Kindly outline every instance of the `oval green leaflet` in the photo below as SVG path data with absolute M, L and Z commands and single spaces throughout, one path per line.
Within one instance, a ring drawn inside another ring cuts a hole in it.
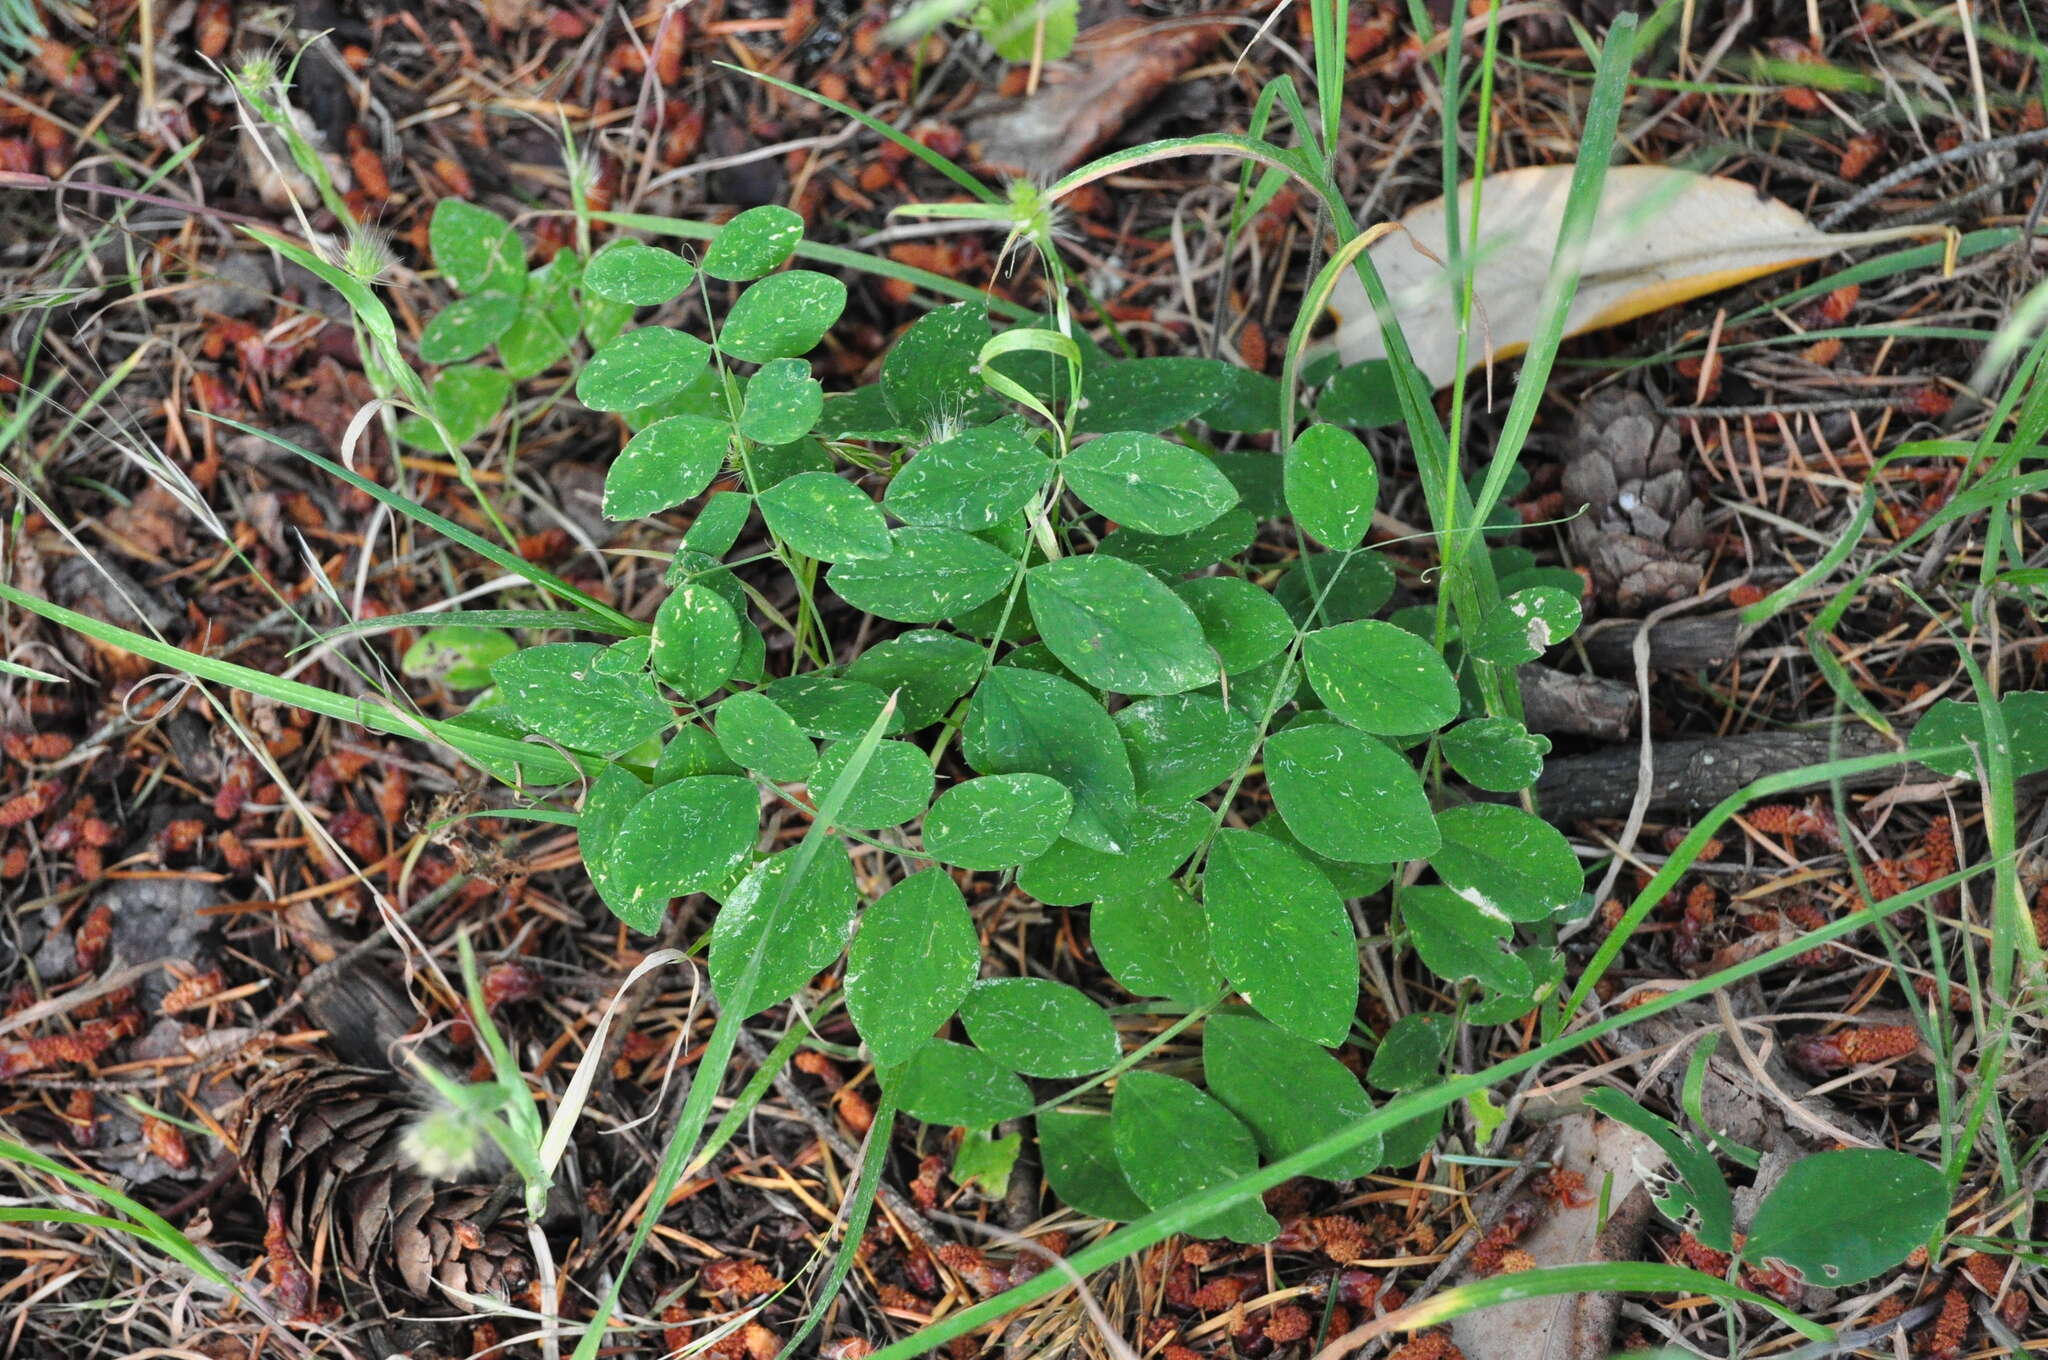
M 651 406 L 680 394 L 707 368 L 711 349 L 704 341 L 685 332 L 657 327 L 645 327 L 625 332 L 600 347 L 576 379 L 576 398 L 595 411 L 624 412 Z
M 799 864 L 800 845 L 757 863 L 724 898 L 711 930 L 710 969 L 712 984 L 722 1005 L 750 1015 L 791 998 L 845 949 L 859 899 L 849 856 L 842 845 L 829 840 L 794 883 L 786 883 Z M 751 984 L 740 994 L 748 963 L 758 955 L 759 963 Z
M 1221 673 L 1193 612 L 1157 577 L 1130 562 L 1097 554 L 1064 558 L 1033 567 L 1027 575 L 1032 612 L 1047 646 L 1077 677 L 1102 689 L 1137 695 L 1173 694 L 1212 683 Z
M 956 785 L 938 798 L 924 820 L 923 838 L 926 851 L 941 862 L 972 870 L 991 872 L 1016 866 L 1045 852 L 1059 836 L 1072 814 L 1075 799 L 1064 784 L 1046 774 L 1022 772 L 982 776 Z
M 768 528 L 798 553 L 823 561 L 834 562 L 891 557 L 896 548 L 880 508 L 848 480 L 829 472 L 805 472 L 778 482 L 755 498 Z
M 787 358 L 768 361 L 748 382 L 738 429 L 742 435 L 761 444 L 778 445 L 790 443 L 811 432 L 823 410 L 823 386 L 811 375 L 809 364 L 801 359 Z
M 1223 1105 L 1184 1080 L 1139 1069 L 1123 1074 L 1113 1097 L 1111 1123 L 1112 1140 L 1119 1167 L 1135 1194 L 1151 1209 L 1165 1208 L 1196 1192 L 1231 1180 L 1256 1168 L 1259 1154 L 1251 1132 Z M 1279 1224 L 1255 1202 L 1232 1207 L 1190 1228 L 1195 1236 L 1218 1236 L 1249 1243 L 1267 1242 L 1278 1233 Z
M 523 305 L 521 297 L 504 293 L 481 293 L 454 300 L 434 316 L 421 333 L 418 350 L 420 361 L 431 364 L 444 364 L 464 361 L 482 353 L 508 332 L 518 318 Z
M 984 1129 L 1027 1112 L 1032 1106 L 1031 1092 L 1022 1079 L 988 1054 L 962 1044 L 932 1038 L 919 1048 L 901 1069 L 883 1076 L 884 1087 L 906 1113 L 930 1123 Z
M 701 267 L 706 276 L 737 283 L 761 277 L 788 262 L 802 238 L 803 219 L 788 208 L 778 205 L 764 205 L 744 210 L 721 228 L 703 255 Z
M 631 240 L 617 240 L 597 251 L 590 259 L 582 277 L 585 289 L 599 298 L 631 306 L 651 306 L 666 303 L 681 295 L 695 278 L 696 268 L 674 252 Z
M 1281 1028 L 1326 1047 L 1343 1043 L 1350 1031 L 1359 993 L 1359 966 L 1351 922 L 1340 898 L 1319 871 L 1279 840 L 1246 830 L 1227 828 L 1217 833 L 1202 884 L 1211 950 L 1229 982 L 1258 1011 Z
M 672 591 L 658 608 L 653 622 L 651 658 L 656 673 L 686 699 L 702 699 L 723 686 L 733 673 L 741 654 L 742 622 L 729 603 L 714 590 L 702 584 L 687 583 Z
M 940 621 L 987 601 L 1012 581 L 1017 564 L 998 549 L 956 530 L 910 527 L 890 531 L 888 555 L 847 560 L 834 565 L 825 577 L 831 588 L 856 609 L 898 622 L 927 623 Z
M 1210 1092 L 1250 1128 L 1266 1161 L 1293 1154 L 1372 1112 L 1373 1102 L 1350 1070 L 1321 1047 L 1253 1016 L 1219 1014 L 1205 1020 L 1202 1047 L 1204 1081 Z M 1381 1148 L 1377 1137 L 1320 1166 L 1314 1174 L 1333 1181 L 1362 1177 L 1379 1165 Z
M 834 277 L 807 270 L 792 270 L 765 278 L 747 288 L 730 310 L 718 335 L 718 348 L 733 358 L 754 362 L 801 355 L 816 347 L 844 310 L 847 294 L 844 283 Z
M 510 224 L 495 214 L 457 197 L 438 200 L 428 224 L 428 245 L 434 263 L 457 291 L 466 293 L 495 291 L 517 296 L 524 293 L 527 278 L 525 252 Z
M 1285 498 L 1289 512 L 1303 531 L 1329 548 L 1343 550 L 1360 546 L 1371 526 L 1378 490 L 1378 474 L 1370 451 L 1352 434 L 1334 425 L 1320 424 L 1302 431 L 1288 450 L 1284 468 Z
M 1276 804 L 1290 831 L 1309 849 L 1335 860 L 1381 864 L 1426 856 L 1440 848 L 1442 838 L 1420 778 L 1408 759 L 1373 736 L 1326 722 L 1296 724 L 1268 739 L 1264 753 L 1269 784 Z
M 1099 960 L 1117 982 L 1137 997 L 1165 997 L 1194 1007 L 1215 1001 L 1223 984 L 1210 952 L 1207 921 L 1201 906 L 1175 883 L 1158 881 L 1105 893 L 1096 898 L 1089 916 L 1090 938 Z
M 1012 1069 L 1033 1076 L 1061 1079 L 1086 1075 L 1109 1067 L 1122 1054 L 1116 1031 L 1107 1012 L 1074 987 L 1044 978 L 1016 977 L 978 981 L 958 1009 L 969 1036 L 975 1045 Z
M 628 442 L 606 475 L 601 509 L 607 518 L 618 520 L 646 517 L 677 506 L 699 495 L 722 468 L 731 440 L 731 426 L 705 416 L 680 414 L 661 419 L 643 429 Z
M 817 765 L 817 749 L 794 718 L 760 691 L 745 691 L 731 695 L 718 705 L 714 718 L 716 739 L 723 752 L 736 763 L 778 782 L 793 782 L 808 779 Z
M 1185 533 L 1209 523 L 1237 503 L 1237 491 L 1211 460 L 1187 447 L 1149 433 L 1126 431 L 1102 436 L 1079 446 L 1060 463 L 1069 486 L 1086 504 L 1109 519 L 1147 533 L 1169 535 Z
M 904 741 L 886 740 L 876 745 L 868 762 L 844 797 L 838 824 L 849 829 L 872 830 L 908 822 L 922 815 L 930 804 L 935 780 L 929 759 L 922 750 Z M 825 747 L 807 780 L 814 794 L 821 797 L 853 759 L 861 742 L 846 738 Z
M 1578 628 L 1582 615 L 1579 599 L 1553 587 L 1533 586 L 1516 591 L 1491 608 L 1467 642 L 1468 652 L 1482 660 L 1510 666 L 1535 660 L 1551 647 L 1564 641 Z
M 964 898 L 950 876 L 940 869 L 928 869 L 906 878 L 888 890 L 864 912 L 849 955 L 845 983 L 848 1008 L 858 1031 L 882 1067 L 907 1061 L 953 1013 L 974 982 L 980 961 L 979 940 Z
M 1311 686 L 1335 716 L 1363 731 L 1387 735 L 1409 735 L 1433 731 L 1459 715 L 1461 701 L 1456 682 L 1441 656 L 1426 642 L 1394 624 L 1377 620 L 1359 620 L 1309 632 L 1303 646 L 1304 667 Z
M 1518 807 L 1496 804 L 1472 804 L 1446 809 L 1436 817 L 1444 844 L 1427 857 L 1443 882 L 1474 906 L 1518 922 L 1537 922 L 1574 903 L 1584 890 L 1584 874 L 1569 842 L 1554 827 Z
M 598 666 L 603 647 L 590 643 L 556 643 L 525 648 L 495 662 L 490 669 L 505 713 L 526 729 L 572 749 L 599 752 L 624 751 L 674 724 L 675 713 L 657 694 L 649 677 L 643 673 L 609 673 Z
M 1023 509 L 1042 490 L 1053 466 L 1036 441 L 1020 426 L 1006 423 L 969 430 L 920 451 L 891 480 L 884 497 L 885 508 L 908 523 L 969 531 L 986 530 Z

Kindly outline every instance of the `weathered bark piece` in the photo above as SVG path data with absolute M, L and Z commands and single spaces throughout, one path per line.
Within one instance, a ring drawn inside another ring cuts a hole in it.
M 1650 627 L 1649 665 L 1653 671 L 1688 671 L 1712 668 L 1728 662 L 1738 653 L 1745 631 L 1737 611 L 1673 618 Z M 1601 673 L 1632 679 L 1635 669 L 1634 640 L 1644 626 L 1640 620 L 1606 620 L 1591 625 L 1573 642 L 1582 645 L 1591 663 Z M 1560 655 L 1569 655 L 1574 649 L 1571 643 L 1559 649 Z
M 1635 688 L 1622 682 L 1589 675 L 1567 673 L 1537 662 L 1517 667 L 1517 678 L 1521 687 L 1525 724 L 1532 732 L 1593 737 L 1613 741 L 1624 741 L 1632 734 L 1638 705 Z
M 1837 735 L 1824 732 L 1765 732 L 1718 738 L 1659 742 L 1653 745 L 1650 812 L 1699 814 L 1758 778 L 1838 758 L 1875 754 L 1891 749 L 1885 739 L 1863 727 L 1844 727 Z M 1639 752 L 1631 747 L 1549 760 L 1535 788 L 1542 815 L 1553 822 L 1625 816 L 1637 795 Z M 1938 777 L 1920 765 L 1901 765 L 1845 777 L 1844 785 L 1855 790 Z

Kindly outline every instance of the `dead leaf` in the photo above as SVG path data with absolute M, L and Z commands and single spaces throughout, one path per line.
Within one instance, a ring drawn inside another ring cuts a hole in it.
M 970 134 L 980 145 L 979 163 L 988 170 L 1046 178 L 1071 168 L 1120 130 L 1128 119 L 1206 52 L 1223 34 L 1226 25 L 1187 19 L 1150 23 L 1134 18 L 1120 18 L 1093 27 L 1079 37 L 1068 60 L 1047 65 L 1043 85 L 1035 94 L 1009 109 L 976 120 Z
M 1518 1242 L 1524 1268 L 1631 1259 L 1651 1212 L 1643 1168 L 1658 1165 L 1659 1152 L 1646 1135 L 1582 1111 L 1564 1119 L 1551 1157 L 1558 1169 L 1577 1175 L 1585 1191 L 1575 1196 L 1556 1194 L 1546 1201 L 1548 1208 Z M 1461 1316 L 1452 1323 L 1452 1340 L 1468 1357 L 1525 1360 L 1604 1360 L 1613 1350 L 1611 1339 L 1618 1310 L 1617 1295 L 1582 1294 L 1512 1301 Z M 1612 1207 L 1604 1231 L 1601 1223 L 1602 1185 L 1611 1174 L 1604 1202 Z
M 1588 242 L 1580 286 L 1567 315 L 1566 336 L 1614 325 L 1760 276 L 1864 245 L 1929 234 L 1932 229 L 1897 227 L 1850 233 L 1824 233 L 1796 210 L 1740 181 L 1661 166 L 1621 166 L 1608 170 L 1603 197 Z M 1481 221 L 1474 273 L 1477 304 L 1467 361 L 1473 366 L 1521 353 L 1534 335 L 1575 167 L 1556 165 L 1501 172 L 1461 186 L 1457 197 L 1460 226 L 1469 222 L 1475 182 L 1481 186 Z M 1458 328 L 1452 288 L 1447 278 L 1445 200 L 1440 197 L 1408 211 L 1397 231 L 1375 242 L 1366 252 L 1381 275 L 1419 368 L 1440 388 L 1456 377 Z M 1346 364 L 1386 357 L 1379 324 L 1362 285 L 1349 270 L 1339 278 L 1328 305 L 1340 322 L 1334 345 Z

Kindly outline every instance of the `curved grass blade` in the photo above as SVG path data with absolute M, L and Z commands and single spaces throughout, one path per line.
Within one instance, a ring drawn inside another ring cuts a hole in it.
M 635 636 L 650 633 L 650 626 L 626 615 L 568 584 L 558 577 L 407 498 L 347 468 L 271 432 L 224 416 L 209 415 L 205 417 L 247 434 L 255 435 L 309 462 L 391 507 L 394 511 L 432 529 L 555 596 L 575 604 Z
M 534 783 L 565 784 L 584 773 L 559 750 L 408 714 L 377 700 L 351 698 L 172 645 L 75 612 L 0 582 L 0 599 L 64 627 L 200 679 L 225 685 L 386 734 L 440 743 L 474 759 L 521 766 Z

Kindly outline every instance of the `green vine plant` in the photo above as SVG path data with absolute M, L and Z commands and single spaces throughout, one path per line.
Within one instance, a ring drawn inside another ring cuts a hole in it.
M 532 266 L 512 223 L 466 201 L 441 201 L 429 224 L 432 263 L 456 296 L 406 342 L 362 269 L 273 235 L 262 239 L 340 289 L 382 370 L 397 440 L 457 460 L 505 411 L 518 383 L 573 367 L 573 397 L 628 433 L 602 488 L 606 517 L 680 527 L 658 601 L 645 618 L 622 612 L 337 462 L 280 445 L 520 577 L 546 606 L 406 615 L 349 625 L 324 640 L 423 626 L 402 667 L 472 696 L 453 717 L 335 696 L 111 628 L 0 585 L 0 598 L 195 674 L 401 735 L 441 742 L 527 797 L 532 817 L 573 822 L 596 894 L 636 934 L 660 934 L 676 900 L 701 893 L 717 906 L 704 945 L 718 1017 L 631 1245 L 637 1253 L 700 1146 L 742 1023 L 833 978 L 884 1094 L 842 1242 L 859 1242 L 896 1118 L 976 1132 L 1028 1118 L 1050 1190 L 1074 1212 L 1132 1226 L 1075 1254 L 1075 1270 L 1095 1269 L 1173 1231 L 1266 1243 L 1280 1230 L 1257 1193 L 1293 1174 L 1340 1181 L 1417 1161 L 1457 1099 L 1714 985 L 1714 979 L 1566 1034 L 1626 930 L 1611 938 L 1567 998 L 1558 930 L 1591 909 L 1579 855 L 1532 804 L 1548 743 L 1522 724 L 1513 673 L 1579 627 L 1579 578 L 1502 541 L 1499 517 L 1561 328 L 1625 85 L 1633 26 L 1619 22 L 1601 59 L 1552 303 L 1496 448 L 1471 479 L 1393 325 L 1389 360 L 1342 370 L 1307 354 L 1308 327 L 1339 271 L 1356 268 L 1386 318 L 1386 299 L 1330 175 L 1326 136 L 1283 81 L 1258 106 L 1290 111 L 1301 146 L 1219 135 L 1122 152 L 1059 183 L 924 210 L 1004 222 L 1052 284 L 1047 317 L 969 300 L 933 307 L 894 340 L 872 385 L 828 394 L 809 361 L 848 301 L 794 212 L 759 206 L 714 229 L 579 211 L 579 242 L 610 224 L 692 239 L 677 247 L 624 236 Z M 1070 189 L 1149 158 L 1241 156 L 1251 207 L 1293 177 L 1319 194 L 1340 244 L 1310 289 L 1279 380 L 1213 358 L 1113 356 L 1070 313 L 1054 205 Z M 1095 957 L 1126 998 L 1112 1009 L 1068 983 L 990 968 L 962 884 L 971 875 L 1085 917 Z M 1406 423 L 1435 526 L 1441 602 L 1395 608 L 1396 564 L 1368 542 L 1381 478 L 1358 427 Z M 433 1132 L 475 1126 L 506 1148 L 538 1205 L 565 1135 L 544 1128 L 509 1057 L 483 1097 L 439 1081 L 452 1112 Z M 1380 1035 L 1361 1022 L 1358 909 L 1440 979 L 1456 1014 L 1404 1016 Z M 1446 1071 L 1456 1023 L 1502 1025 L 1534 1016 L 1544 1043 L 1479 1074 Z M 1052 1270 L 882 1353 L 926 1350 L 1064 1282 Z M 1724 1281 L 1673 1267 L 1640 1266 L 1630 1281 L 1758 1301 L 1812 1336 L 1827 1333 Z M 1939 1228 L 1943 1200 L 1921 1194 L 1883 1236 L 1883 1269 Z M 1631 908 L 1640 921 L 1713 832 L 1710 817 Z M 764 812 L 810 818 L 799 845 L 763 854 Z M 1677 1214 L 1724 1241 L 1712 1191 L 1693 1185 Z M 575 1353 L 595 1355 L 628 1272 L 622 1267 Z M 1830 925 L 1837 935 L 1951 884 L 1946 880 Z M 1179 1034 L 1199 1038 L 1200 1068 L 1154 1056 Z M 705 320 L 696 330 L 638 320 L 680 302 Z M 844 1248 L 809 1316 L 814 1325 L 853 1256 Z M 1735 969 L 1746 975 L 1811 945 L 1811 936 Z M 1835 763 L 1839 774 L 1904 761 L 1888 755 Z M 1534 1272 L 1518 1290 L 1588 1286 Z M 1369 1050 L 1363 1081 L 1333 1050 Z M 1125 1015 L 1165 1033 L 1133 1045 Z

